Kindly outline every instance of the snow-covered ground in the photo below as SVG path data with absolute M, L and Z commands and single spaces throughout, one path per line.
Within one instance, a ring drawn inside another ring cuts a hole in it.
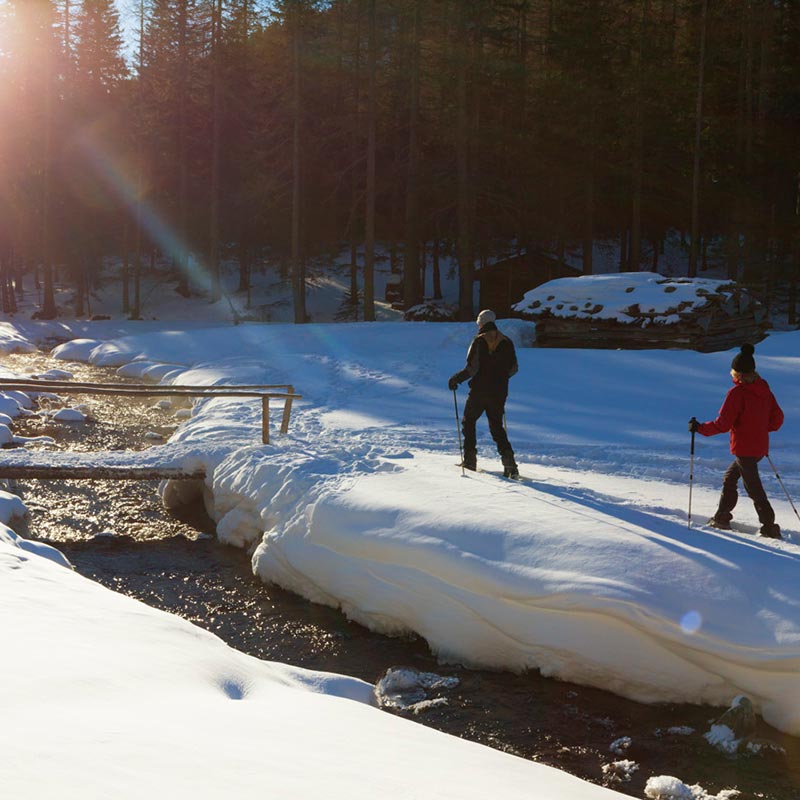
M 0 325 L 0 349 L 55 335 L 79 337 L 55 350 L 67 371 L 72 360 L 116 367 L 129 374 L 183 383 L 293 383 L 304 399 L 294 404 L 290 435 L 261 444 L 259 401 L 219 398 L 195 402 L 192 417 L 162 446 L 167 457 L 206 465 L 205 499 L 221 539 L 253 552 L 253 567 L 262 578 L 340 608 L 368 627 L 393 634 L 413 630 L 444 659 L 510 669 L 534 669 L 645 701 L 674 700 L 725 705 L 746 694 L 769 723 L 800 736 L 800 523 L 766 462 L 761 465 L 765 483 L 784 531 L 784 542 L 757 538 L 757 518 L 746 496 L 730 533 L 687 526 L 689 436 L 685 421 L 713 418 L 728 387 L 732 352 L 549 350 L 523 346 L 531 341 L 532 325 L 510 320 L 498 326 L 517 342 L 520 372 L 512 381 L 506 423 L 525 482 L 511 483 L 490 473 L 501 468 L 483 421 L 479 425 L 479 464 L 490 472 L 461 475 L 453 397 L 446 379 L 460 367 L 476 327 L 470 323 L 237 325 L 110 322 Z M 274 762 L 286 765 L 294 724 L 332 741 L 302 747 L 334 775 L 322 779 L 331 796 L 367 796 L 354 779 L 386 777 L 389 796 L 408 797 L 409 769 L 427 787 L 424 797 L 485 794 L 493 770 L 502 769 L 503 796 L 595 797 L 606 791 L 580 783 L 549 786 L 532 770 L 544 769 L 500 754 L 474 756 L 437 734 L 392 726 L 398 722 L 353 702 L 330 698 L 329 679 L 258 663 L 223 648 L 209 636 L 113 594 L 110 607 L 127 607 L 144 629 L 129 630 L 121 609 L 118 640 L 92 616 L 84 627 L 83 591 L 105 606 L 69 572 L 5 545 L 4 609 L 15 603 L 12 632 L 3 631 L 4 641 L 28 632 L 41 653 L 44 626 L 89 661 L 90 642 L 107 641 L 109 653 L 79 681 L 87 666 L 77 663 L 59 692 L 27 656 L 13 670 L 32 698 L 45 684 L 59 707 L 97 701 L 83 734 L 100 747 L 143 734 L 144 716 L 130 729 L 119 723 L 122 711 L 104 729 L 96 719 L 119 705 L 137 709 L 148 699 L 165 722 L 153 735 L 180 742 L 180 759 L 192 759 L 190 732 L 228 725 L 246 740 L 235 759 L 267 771 L 264 743 L 284 731 Z M 771 456 L 795 502 L 800 494 L 800 332 L 775 333 L 755 348 L 760 373 L 769 381 L 788 419 L 772 438 Z M 715 509 L 718 485 L 729 459 L 725 437 L 697 438 L 692 518 L 702 524 Z M 149 645 L 136 644 L 136 654 L 124 659 L 126 644 L 150 636 L 171 660 L 167 638 L 195 640 L 203 650 L 188 675 L 177 660 L 161 670 L 122 669 L 134 699 L 128 704 L 105 659 L 122 658 L 129 665 L 147 662 Z M 470 769 L 421 780 L 403 759 L 424 748 L 426 764 L 444 771 L 449 759 Z M 327 726 L 337 723 L 358 732 L 358 741 L 345 745 Z M 4 453 L 4 460 L 41 458 L 42 448 Z M 238 704 L 221 686 L 255 685 Z M 53 607 L 78 624 L 70 629 L 48 622 Z M 188 486 L 164 486 L 165 502 L 184 499 Z M 358 693 L 354 684 L 337 680 L 335 693 Z M 109 767 L 132 766 L 118 750 Z M 299 779 L 288 765 L 279 780 Z M 297 688 L 313 683 L 318 692 L 310 695 Z
M 556 770 L 436 732 L 372 707 L 372 686 L 359 680 L 263 662 L 231 649 L 215 636 L 191 624 L 106 589 L 45 558 L 17 547 L 5 526 L 0 526 L 0 635 L 4 644 L 0 667 L 0 739 L 2 796 L 21 800 L 127 798 L 295 798 L 485 798 L 501 787 L 504 798 L 529 798 L 532 784 L 539 797 L 596 800 L 621 796 Z M 8 498 L 1 497 L 0 510 L 7 509 Z

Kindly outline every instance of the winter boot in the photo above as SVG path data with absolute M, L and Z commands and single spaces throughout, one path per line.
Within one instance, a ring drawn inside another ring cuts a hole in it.
M 461 466 L 465 469 L 472 471 L 477 471 L 477 450 L 468 451 L 468 450 L 464 452 L 463 460 Z
M 724 518 L 715 516 L 708 520 L 707 525 L 712 528 L 727 531 L 731 530 L 730 520 L 725 520 Z
M 514 454 L 512 450 L 507 450 L 501 453 L 501 459 L 504 469 L 504 477 L 515 479 L 519 478 L 519 473 L 517 465 L 514 458 Z
M 780 528 L 776 523 L 762 525 L 759 532 L 761 536 L 776 539 L 782 539 Z

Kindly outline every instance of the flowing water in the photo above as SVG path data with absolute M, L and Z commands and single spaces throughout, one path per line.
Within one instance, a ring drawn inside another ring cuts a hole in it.
M 216 542 L 213 525 L 202 508 L 185 508 L 179 517 L 164 512 L 153 481 L 25 481 L 16 486 L 31 512 L 22 534 L 58 546 L 81 574 L 150 605 L 181 616 L 213 632 L 234 647 L 259 658 L 356 676 L 375 683 L 391 668 L 402 667 L 459 678 L 455 688 L 439 687 L 427 695 L 435 701 L 415 710 L 388 710 L 451 734 L 550 765 L 641 799 L 648 776 L 674 775 L 688 784 L 700 784 L 712 796 L 724 788 L 738 788 L 741 800 L 800 800 L 800 741 L 761 724 L 758 734 L 783 749 L 764 749 L 759 755 L 727 756 L 712 748 L 701 736 L 724 709 L 686 705 L 642 705 L 602 691 L 544 678 L 534 671 L 522 675 L 474 670 L 438 663 L 420 637 L 388 638 L 351 622 L 337 610 L 313 604 L 254 577 L 245 552 Z M 156 433 L 167 437 L 176 426 L 174 408 L 163 408 L 151 401 L 88 396 L 69 399 L 89 405 L 93 413 L 84 426 L 53 425 L 36 418 L 17 422 L 16 434 L 54 436 L 58 449 L 89 450 L 147 447 Z M 41 354 L 7 356 L 6 365 L 20 374 L 65 367 Z M 76 380 L 119 381 L 112 373 L 83 365 L 68 365 Z M 623 766 L 606 773 L 602 766 L 627 759 L 640 765 L 631 774 Z

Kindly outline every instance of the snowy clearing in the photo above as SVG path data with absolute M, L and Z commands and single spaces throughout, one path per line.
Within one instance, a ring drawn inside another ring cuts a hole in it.
M 461 475 L 453 398 L 446 377 L 462 366 L 474 324 L 376 324 L 357 324 L 289 326 L 122 323 L 0 323 L 0 351 L 18 350 L 20 342 L 76 337 L 54 351 L 63 362 L 89 361 L 137 379 L 188 384 L 293 383 L 304 399 L 295 405 L 289 435 L 261 445 L 259 402 L 220 397 L 198 400 L 171 440 L 140 453 L 55 454 L 43 440 L 3 454 L 6 460 L 175 465 L 206 470 L 206 487 L 175 481 L 162 485 L 165 505 L 205 500 L 221 540 L 250 550 L 258 575 L 344 612 L 379 632 L 419 632 L 442 659 L 515 670 L 533 669 L 644 701 L 675 700 L 726 705 L 744 693 L 768 722 L 790 733 L 800 733 L 800 632 L 796 618 L 800 526 L 767 466 L 761 472 L 786 540 L 759 540 L 753 506 L 743 497 L 729 534 L 699 526 L 715 509 L 719 481 L 729 459 L 725 437 L 697 441 L 692 530 L 687 527 L 689 417 L 713 418 L 727 389 L 731 352 L 531 350 L 531 325 L 517 320 L 498 323 L 517 342 L 520 365 L 507 405 L 509 434 L 526 481 L 512 484 L 494 475 L 501 469 L 483 421 L 479 425 L 479 473 Z M 418 700 L 405 674 L 374 692 L 361 682 L 256 661 L 229 649 L 213 636 L 76 577 L 55 550 L 22 540 L 5 527 L 0 545 L 4 615 L 3 639 L 20 644 L 3 664 L 5 683 L 22 687 L 5 701 L 5 752 L 15 754 L 10 787 L 36 787 L 34 795 L 139 797 L 146 790 L 178 796 L 260 795 L 265 779 L 287 796 L 373 797 L 377 779 L 383 796 L 403 798 L 422 785 L 426 797 L 482 798 L 502 781 L 504 797 L 529 797 L 532 784 L 541 798 L 599 798 L 619 795 L 544 767 L 448 737 L 387 715 L 364 703 L 413 707 Z M 787 423 L 773 438 L 772 455 L 791 494 L 798 493 L 798 333 L 774 334 L 756 348 L 756 363 L 786 411 Z M 652 797 L 711 797 L 668 776 L 650 777 Z M 1 398 L 6 419 L 32 413 L 24 393 L 7 393 Z M 196 744 L 227 730 L 223 768 Z M 637 765 L 622 759 L 609 767 L 623 784 Z M 99 755 L 90 781 L 81 768 L 87 748 Z M 57 673 L 48 654 L 63 651 Z M 36 769 L 43 751 L 49 758 L 48 770 Z M 36 736 L 40 750 L 19 747 Z
M 727 389 L 731 353 L 700 354 L 683 351 L 560 351 L 519 348 L 520 374 L 512 380 L 508 414 L 509 434 L 527 483 L 510 484 L 486 472 L 463 476 L 453 464 L 458 460 L 454 408 L 445 378 L 462 364 L 474 325 L 373 323 L 365 337 L 365 325 L 254 326 L 143 332 L 113 340 L 70 343 L 57 348 L 59 358 L 126 368 L 132 363 L 187 365 L 175 378 L 182 383 L 293 383 L 304 396 L 295 411 L 290 435 L 260 446 L 257 404 L 222 398 L 200 401 L 168 445 L 206 466 L 206 500 L 223 541 L 253 549 L 256 572 L 317 602 L 340 606 L 350 617 L 384 633 L 419 632 L 443 659 L 515 670 L 538 668 L 545 674 L 608 689 L 642 701 L 675 700 L 726 705 L 738 694 L 747 694 L 767 721 L 785 731 L 800 734 L 800 635 L 795 610 L 800 599 L 796 518 L 764 466 L 762 472 L 787 541 L 771 542 L 755 537 L 756 516 L 746 497 L 736 510 L 739 530 L 729 533 L 687 527 L 689 416 L 712 419 Z M 772 454 L 792 491 L 798 489 L 798 333 L 775 334 L 757 348 L 756 362 L 784 407 L 788 423 L 773 438 Z M 694 517 L 701 523 L 714 511 L 719 478 L 728 461 L 726 437 L 698 441 Z M 479 464 L 490 470 L 499 466 L 484 427 L 480 429 Z M 528 324 L 509 320 L 499 325 L 520 343 Z

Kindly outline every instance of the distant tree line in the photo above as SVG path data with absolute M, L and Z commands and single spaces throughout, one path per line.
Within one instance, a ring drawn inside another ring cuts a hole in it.
M 134 319 L 141 312 L 140 273 L 156 248 L 174 260 L 178 291 L 188 293 L 190 277 L 205 280 L 211 301 L 220 298 L 220 259 L 230 253 L 239 261 L 241 291 L 248 289 L 253 259 L 269 254 L 292 282 L 296 321 L 305 322 L 306 266 L 311 257 L 351 248 L 351 304 L 374 320 L 376 242 L 387 243 L 403 279 L 403 301 L 410 307 L 429 293 L 421 267 L 424 257 L 450 251 L 458 263 L 460 314 L 471 319 L 474 268 L 499 253 L 542 249 L 563 260 L 566 249 L 581 251 L 583 272 L 593 273 L 592 242 L 613 237 L 620 243 L 620 270 L 657 269 L 666 234 L 677 229 L 686 236 L 689 276 L 703 269 L 711 247 L 733 278 L 786 283 L 795 293 L 800 264 L 800 3 L 787 0 L 125 0 L 134 32 L 123 39 L 114 0 L 0 0 L 0 258 L 3 310 L 13 312 L 22 273 L 35 271 L 42 288 L 41 317 L 55 316 L 54 271 L 75 285 L 77 315 L 104 254 L 123 258 L 122 306 Z

